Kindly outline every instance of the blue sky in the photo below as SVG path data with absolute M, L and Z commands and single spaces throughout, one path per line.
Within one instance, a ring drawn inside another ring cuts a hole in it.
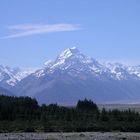
M 128 64 L 140 64 L 140 0 L 21 0 L 23 1 L 15 0 L 4 0 L 0 2 L 0 19 L 1 17 L 0 26 L 0 64 L 7 65 L 15 67 L 19 66 L 24 68 L 29 67 L 37 67 L 42 66 L 45 61 L 53 58 L 59 54 L 62 51 L 67 48 L 75 46 L 79 48 L 82 52 L 98 60 L 105 61 L 115 61 L 122 62 Z

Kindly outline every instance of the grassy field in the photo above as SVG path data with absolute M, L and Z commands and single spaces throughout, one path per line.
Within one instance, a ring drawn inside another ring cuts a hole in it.
M 1 133 L 0 136 L 0 140 L 140 140 L 140 133 L 127 133 L 113 132 L 115 133 L 111 132 L 107 133 L 97 132 L 88 132 L 84 133 Z

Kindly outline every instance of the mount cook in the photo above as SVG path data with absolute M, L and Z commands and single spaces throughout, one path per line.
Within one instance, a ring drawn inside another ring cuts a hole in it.
M 17 68 L 13 69 L 8 67 L 0 66 L 0 93 L 5 94 L 6 92 L 1 91 L 8 91 L 8 95 L 23 96 L 29 96 L 37 99 L 41 103 L 56 103 L 69 105 L 76 104 L 77 100 L 86 98 L 91 99 L 98 103 L 140 103 L 140 65 L 136 66 L 126 66 L 119 63 L 107 63 L 103 64 L 90 57 L 88 57 L 81 53 L 76 47 L 72 47 L 65 50 L 54 60 L 50 60 L 45 63 L 44 67 L 36 70 L 21 70 Z

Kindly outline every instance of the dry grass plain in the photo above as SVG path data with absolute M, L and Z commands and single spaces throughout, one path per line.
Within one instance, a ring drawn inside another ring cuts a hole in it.
M 131 110 L 135 111 L 140 113 L 140 104 L 98 104 L 99 109 L 102 110 L 104 107 L 106 110 L 110 110 L 117 109 L 121 111 L 130 109 Z

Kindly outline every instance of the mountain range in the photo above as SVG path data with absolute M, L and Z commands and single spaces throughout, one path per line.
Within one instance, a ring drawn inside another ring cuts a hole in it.
M 76 103 L 80 99 L 86 98 L 91 99 L 98 103 L 140 103 L 140 65 L 136 66 L 128 66 L 118 63 L 102 63 L 98 61 L 91 57 L 88 57 L 81 53 L 76 47 L 72 47 L 65 50 L 59 55 L 57 56 L 55 60 L 50 60 L 46 62 L 43 67 L 36 70 L 22 70 L 18 68 L 13 69 L 8 67 L 0 66 L 0 88 L 7 90 L 9 94 L 17 96 L 29 96 L 35 98 L 41 103 L 57 103 L 61 104 L 72 105 Z

